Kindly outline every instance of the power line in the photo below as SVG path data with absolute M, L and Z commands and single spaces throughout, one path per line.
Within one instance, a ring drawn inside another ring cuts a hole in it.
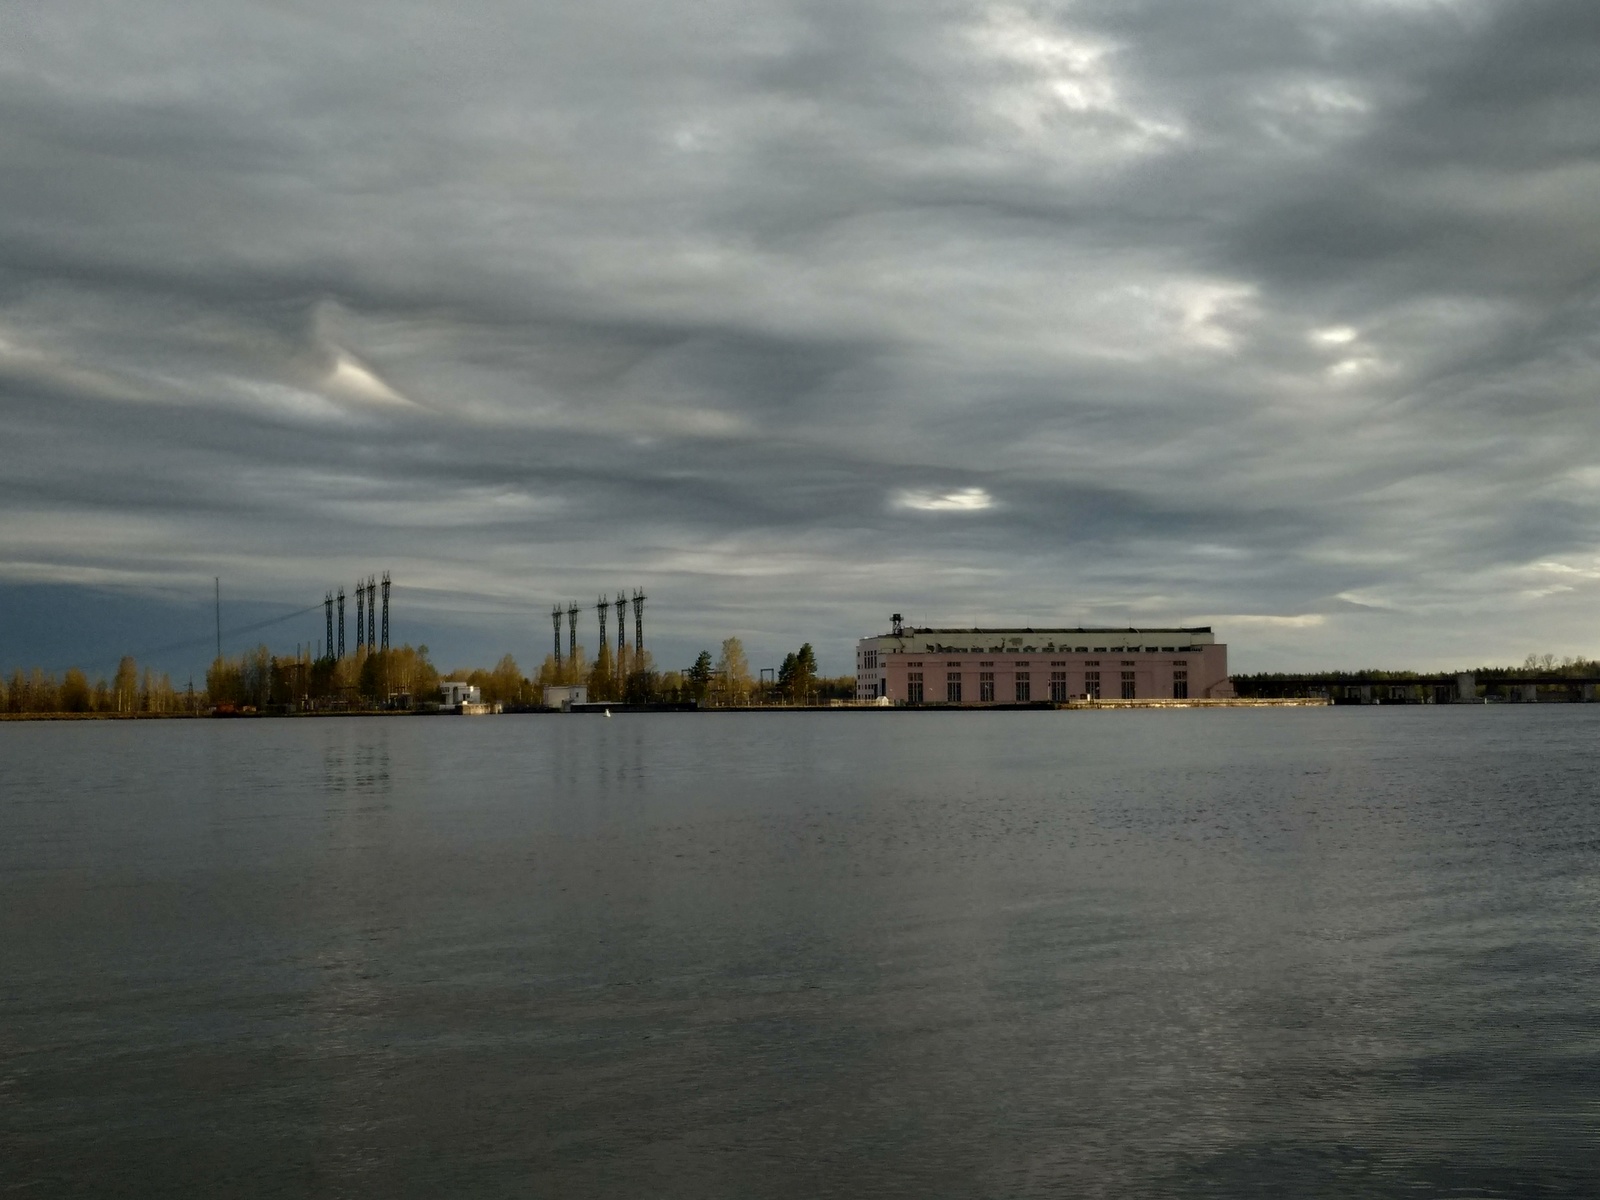
M 143 649 L 130 655 L 109 655 L 104 658 L 88 660 L 86 670 L 105 666 L 122 657 L 132 657 L 136 660 L 144 660 L 188 649 L 211 642 L 211 638 L 202 635 L 166 645 Z M 234 628 L 219 630 L 218 645 L 221 638 L 229 638 L 254 632 L 301 617 L 322 607 L 320 602 L 300 610 Z

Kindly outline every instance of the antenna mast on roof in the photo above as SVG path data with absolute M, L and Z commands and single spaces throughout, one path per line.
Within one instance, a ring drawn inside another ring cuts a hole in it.
M 891 636 L 899 638 L 904 636 L 903 619 L 902 614 L 898 613 L 892 614 L 892 629 Z

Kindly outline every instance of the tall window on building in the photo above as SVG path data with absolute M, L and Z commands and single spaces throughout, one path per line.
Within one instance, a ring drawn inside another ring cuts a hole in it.
M 994 675 L 993 671 L 981 671 L 979 680 L 980 692 L 979 698 L 980 702 L 993 702 L 995 698 Z
M 1052 671 L 1050 683 L 1050 697 L 1053 702 L 1065 702 L 1067 698 L 1067 680 L 1065 671 Z
M 1173 672 L 1173 699 L 1184 700 L 1188 698 L 1188 685 L 1186 669 L 1178 669 Z
M 1018 703 L 1031 701 L 1031 676 L 1029 672 L 1018 671 L 1015 678 L 1015 698 Z
M 924 700 L 924 693 L 923 672 L 908 672 L 907 681 L 907 704 L 921 704 Z
M 960 703 L 962 699 L 962 677 L 960 672 L 948 672 L 947 677 L 947 701 L 951 703 Z
M 1123 699 L 1136 699 L 1135 671 L 1121 671 L 1121 695 Z
M 1099 670 L 1085 672 L 1085 693 L 1091 698 L 1097 700 L 1101 698 L 1101 679 Z

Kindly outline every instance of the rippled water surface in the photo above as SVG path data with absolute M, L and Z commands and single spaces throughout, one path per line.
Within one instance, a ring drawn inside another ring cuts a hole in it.
M 0 1189 L 21 1195 L 902 1196 L 1527 1196 L 1600 1194 L 1600 705 L 1204 712 L 735 714 L 0 725 Z

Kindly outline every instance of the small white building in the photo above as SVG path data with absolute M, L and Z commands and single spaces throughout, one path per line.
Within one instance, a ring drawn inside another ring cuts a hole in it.
M 476 705 L 482 703 L 481 688 L 462 681 L 440 681 L 440 706 L 447 709 L 459 709 L 464 705 Z
M 543 693 L 543 705 L 547 708 L 558 708 L 564 711 L 570 711 L 574 705 L 582 705 L 588 703 L 587 686 L 580 685 L 576 686 L 545 686 Z

